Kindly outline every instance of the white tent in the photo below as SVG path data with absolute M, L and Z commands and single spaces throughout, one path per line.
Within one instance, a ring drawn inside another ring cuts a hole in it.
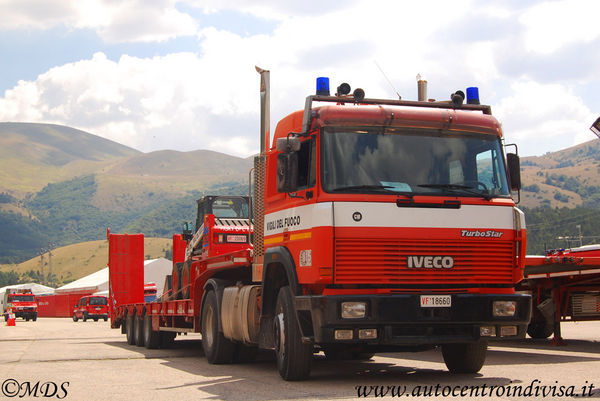
M 109 271 L 107 267 L 73 282 L 56 289 L 56 293 L 81 292 L 87 291 L 101 295 L 108 295 L 108 291 Z M 162 294 L 166 274 L 170 274 L 172 269 L 172 262 L 164 258 L 158 258 L 144 261 L 144 283 L 154 282 L 157 287 L 157 293 Z
M 54 288 L 35 283 L 31 282 L 33 283 L 19 284 L 15 285 L 11 285 L 0 288 L 0 293 L 4 293 L 8 287 L 9 288 L 31 289 L 33 294 L 38 295 L 42 295 L 53 294 L 55 290 Z

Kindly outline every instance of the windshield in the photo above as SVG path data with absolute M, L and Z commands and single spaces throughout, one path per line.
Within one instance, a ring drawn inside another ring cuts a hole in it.
M 13 295 L 15 296 L 11 296 L 9 300 L 11 302 L 33 302 L 36 300 L 35 299 L 33 295 Z
M 103 297 L 91 297 L 89 300 L 89 305 L 107 305 L 107 298 Z
M 353 130 L 327 128 L 323 134 L 323 169 L 322 176 L 323 188 L 326 192 L 349 193 L 394 193 L 430 195 L 469 196 L 483 197 L 487 199 L 493 196 L 510 196 L 500 142 L 497 137 L 491 135 L 471 133 L 458 134 L 428 130 L 399 128 Z
M 240 218 L 247 219 L 249 214 L 248 211 L 248 202 L 244 198 L 238 197 L 221 197 L 214 200 L 212 204 L 212 211 L 216 218 Z

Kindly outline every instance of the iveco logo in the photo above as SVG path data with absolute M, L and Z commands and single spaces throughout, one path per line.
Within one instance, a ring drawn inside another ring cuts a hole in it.
M 362 214 L 359 212 L 354 212 L 352 216 L 353 220 L 356 222 L 358 222 L 362 220 Z
M 407 256 L 407 268 L 435 268 L 439 269 L 443 268 L 448 269 L 452 268 L 454 265 L 454 261 L 453 257 L 449 256 Z

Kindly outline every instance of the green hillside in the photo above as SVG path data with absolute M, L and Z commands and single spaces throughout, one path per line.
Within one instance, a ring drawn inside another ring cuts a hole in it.
M 24 123 L 14 123 L 6 122 L 0 124 L 0 192 L 6 192 L 22 199 L 28 193 L 40 191 L 46 184 L 66 180 L 82 175 L 100 171 L 115 162 L 124 158 L 140 154 L 141 152 L 114 142 L 70 127 L 48 124 Z

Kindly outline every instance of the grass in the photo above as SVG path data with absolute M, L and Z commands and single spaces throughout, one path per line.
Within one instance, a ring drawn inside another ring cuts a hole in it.
M 107 266 L 108 258 L 108 242 L 105 240 L 99 240 L 74 244 L 56 249 L 52 252 L 52 270 L 56 277 L 57 281 L 60 285 L 76 280 L 102 269 Z M 152 259 L 161 257 L 165 257 L 165 251 L 171 250 L 172 240 L 165 238 L 145 238 L 144 245 L 145 245 L 144 252 L 146 259 Z M 0 271 L 7 272 L 13 270 L 21 274 L 31 270 L 41 272 L 40 256 L 18 264 L 8 264 L 0 265 Z M 44 274 L 49 273 L 48 253 L 44 253 Z

